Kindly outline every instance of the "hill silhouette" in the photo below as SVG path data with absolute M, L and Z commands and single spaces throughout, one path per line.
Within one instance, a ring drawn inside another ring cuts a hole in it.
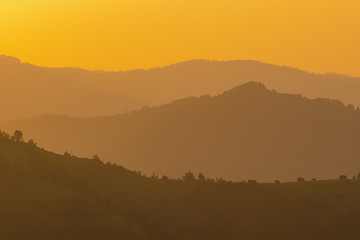
M 221 62 L 217 61 L 195 60 L 147 70 L 138 70 L 122 72 L 89 71 L 84 69 L 39 67 L 22 62 L 18 59 L 0 55 L 0 82 L 2 89 L 0 97 L 1 119 L 27 118 L 46 113 L 83 117 L 93 117 L 105 115 L 112 115 L 137 109 L 145 105 L 154 106 L 164 104 L 174 100 L 191 96 L 200 96 L 205 94 L 216 95 L 237 85 L 251 81 L 261 82 L 265 84 L 271 89 L 286 93 L 302 94 L 312 98 L 322 97 L 339 99 L 345 103 L 360 106 L 360 79 L 332 73 L 322 75 L 309 73 L 292 68 L 279 66 L 253 61 L 233 61 Z
M 260 184 L 253 181 L 235 183 L 190 177 L 189 172 L 184 180 L 172 180 L 167 178 L 145 177 L 117 165 L 101 162 L 96 156 L 92 159 L 80 158 L 68 154 L 58 155 L 37 147 L 34 142 L 25 143 L 19 138 L 11 139 L 1 131 L 0 139 L 0 238 L 5 240 L 22 239 L 36 240 L 49 239 L 60 240 L 77 239 L 157 239 L 161 240 L 204 239 L 243 239 L 247 240 L 274 239 L 349 239 L 357 239 L 360 233 L 358 226 L 360 219 L 360 180 L 341 180 L 267 184 Z
M 353 176 L 360 167 L 360 151 L 358 147 L 360 140 L 360 110 L 351 105 L 345 105 L 338 100 L 316 99 L 311 100 L 300 95 L 282 94 L 269 90 L 261 83 L 250 82 L 239 86 L 214 97 L 208 96 L 186 98 L 164 105 L 109 117 L 103 117 L 84 119 L 50 115 L 43 115 L 35 118 L 1 123 L 0 128 L 11 132 L 18 128 L 22 130 L 48 149 L 61 153 L 68 151 L 76 155 L 87 156 L 98 154 L 107 161 L 115 162 L 131 169 L 139 170 L 150 176 L 153 172 L 160 175 L 165 174 L 174 178 L 180 177 L 187 170 L 201 172 L 213 178 L 222 177 L 229 180 L 240 180 L 255 179 L 260 181 L 293 180 L 300 176 L 306 179 L 314 177 L 322 179 L 345 174 Z

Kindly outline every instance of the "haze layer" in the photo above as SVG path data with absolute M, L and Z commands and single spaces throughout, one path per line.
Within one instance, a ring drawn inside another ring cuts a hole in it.
M 85 117 L 95 117 L 103 115 L 111 115 L 138 109 L 145 105 L 154 106 L 167 103 L 174 100 L 191 96 L 199 96 L 207 94 L 216 95 L 237 85 L 250 81 L 263 82 L 269 89 L 275 89 L 280 92 L 300 94 L 313 98 L 322 97 L 339 99 L 345 103 L 360 106 L 360 80 L 343 75 L 333 74 L 312 74 L 292 68 L 279 66 L 253 61 L 235 61 L 223 62 L 199 60 L 186 62 L 155 69 L 120 72 L 94 72 L 81 69 L 61 68 L 45 68 L 23 63 L 18 59 L 4 56 L 0 56 L 0 81 L 2 92 L 0 96 L 1 120 L 15 118 L 31 117 L 45 113 Z

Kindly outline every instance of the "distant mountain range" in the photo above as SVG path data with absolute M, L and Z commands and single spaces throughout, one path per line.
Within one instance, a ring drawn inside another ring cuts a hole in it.
M 332 73 L 322 75 L 309 73 L 292 68 L 279 66 L 253 61 L 233 61 L 221 62 L 217 61 L 195 60 L 148 70 L 137 70 L 122 72 L 88 71 L 83 69 L 38 67 L 27 63 L 23 63 L 18 59 L 0 55 L 0 83 L 1 87 L 0 102 L 1 113 L 0 119 L 9 119 L 31 117 L 45 113 L 84 117 L 92 117 L 117 114 L 122 112 L 135 110 L 145 105 L 154 106 L 164 104 L 177 99 L 193 96 L 200 96 L 205 94 L 216 95 L 239 84 L 251 81 L 262 82 L 272 89 L 285 93 L 303 94 L 305 96 L 313 98 L 320 97 L 339 99 L 345 103 L 360 106 L 360 79 Z
M 280 94 L 273 90 L 269 90 L 261 83 L 249 82 L 213 97 L 208 95 L 186 98 L 161 106 L 113 116 L 84 119 L 51 115 L 43 115 L 35 118 L 1 123 L 0 128 L 10 132 L 20 128 L 27 136 L 33 138 L 42 146 L 60 153 L 67 151 L 78 156 L 90 156 L 98 153 L 102 160 L 116 162 L 130 169 L 142 171 L 148 175 L 155 173 L 159 175 L 165 174 L 177 178 L 187 171 L 201 172 L 210 177 L 223 177 L 229 180 L 240 180 L 255 179 L 259 181 L 292 180 L 299 176 L 306 178 L 328 178 L 342 174 L 355 175 L 360 169 L 360 110 L 350 105 L 345 105 L 338 100 L 320 99 L 311 100 L 300 95 Z

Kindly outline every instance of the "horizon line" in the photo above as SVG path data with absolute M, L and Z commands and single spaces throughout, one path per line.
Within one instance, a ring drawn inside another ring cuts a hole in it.
M 42 68 L 59 69 L 67 69 L 80 70 L 97 73 L 115 73 L 124 72 L 122 73 L 137 71 L 148 71 L 170 67 L 175 65 L 198 61 L 223 63 L 230 62 L 253 62 L 263 64 L 292 69 L 312 74 L 320 75 L 333 74 L 342 76 L 345 78 L 356 78 L 360 77 L 360 76 L 354 76 L 347 74 L 329 71 L 325 72 L 313 72 L 305 70 L 300 68 L 294 67 L 287 65 L 283 65 L 266 62 L 258 60 L 250 59 L 236 59 L 226 60 L 208 59 L 202 58 L 196 59 L 192 59 L 176 62 L 160 66 L 151 67 L 147 68 L 137 68 L 125 70 L 110 70 L 96 69 L 92 69 L 81 67 L 77 67 L 59 66 L 59 67 L 39 65 L 23 61 L 19 58 L 1 53 L 0 58 L 3 57 L 13 59 L 21 64 L 27 64 L 33 66 Z

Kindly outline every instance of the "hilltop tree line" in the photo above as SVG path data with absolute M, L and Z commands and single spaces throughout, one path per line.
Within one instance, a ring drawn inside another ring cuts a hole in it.
M 232 183 L 232 181 L 228 181 L 222 178 L 215 178 L 215 179 L 207 177 L 206 178 L 204 174 L 200 173 L 196 176 L 192 171 L 187 171 L 182 177 L 175 180 L 168 177 L 169 176 L 163 175 L 161 178 L 154 173 L 150 178 L 159 180 L 168 181 L 176 181 L 206 183 Z M 12 136 L 3 131 L 0 131 L 0 136 L 8 140 L 20 143 L 23 142 L 23 132 L 19 130 L 15 130 Z M 256 184 L 259 183 L 255 180 L 247 180 L 242 182 L 244 183 Z M 102 162 L 98 155 L 94 154 L 92 159 L 98 162 Z M 349 181 L 349 178 L 343 174 L 339 176 L 339 180 L 345 180 Z M 28 140 L 28 144 L 33 146 L 37 146 L 33 139 Z M 305 182 L 306 180 L 302 177 L 297 177 L 296 182 Z M 75 157 L 67 151 L 65 151 L 64 154 L 65 157 Z M 357 176 L 352 177 L 353 180 L 360 180 L 360 171 Z M 141 171 L 133 171 L 138 175 L 146 177 Z M 105 164 L 110 165 L 117 166 L 117 164 L 108 162 Z M 274 183 L 276 184 L 280 184 L 280 180 L 275 180 Z M 317 181 L 317 178 L 312 178 L 311 181 Z
M 314 240 L 322 239 L 333 240 L 343 239 L 357 240 L 360 233 L 359 227 L 360 219 L 360 181 L 352 181 L 350 185 L 345 181 L 323 181 L 304 183 L 265 184 L 250 180 L 246 184 L 226 181 L 210 180 L 202 174 L 196 175 L 188 170 L 181 179 L 170 179 L 166 177 L 146 177 L 140 173 L 131 171 L 112 163 L 103 163 L 96 154 L 90 159 L 76 157 L 69 153 L 61 155 L 50 152 L 38 147 L 34 142 L 25 142 L 20 131 L 10 136 L 1 132 L 0 141 L 0 239 L 26 239 L 47 240 L 80 239 L 95 240 L 99 239 L 110 240 L 114 239 L 137 240 L 176 240 L 201 239 L 214 240 L 223 239 L 234 240 L 238 239 L 251 240 L 301 239 Z

